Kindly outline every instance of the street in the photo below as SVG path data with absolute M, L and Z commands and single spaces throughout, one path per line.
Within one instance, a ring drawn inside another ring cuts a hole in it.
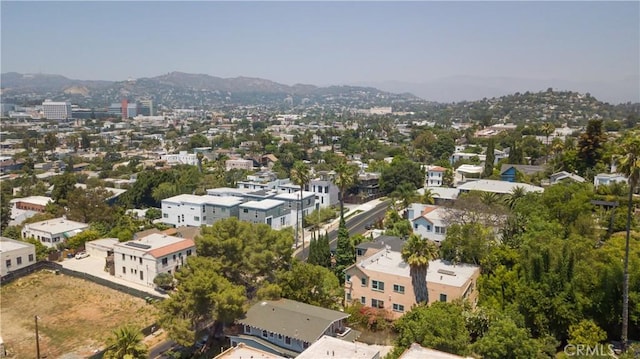
M 346 225 L 350 236 L 363 233 L 365 232 L 367 224 L 375 222 L 384 217 L 385 214 L 389 207 L 389 201 L 383 201 L 372 209 L 358 214 L 346 219 Z M 334 228 L 328 232 L 330 243 L 330 247 L 332 251 L 336 249 L 337 245 L 337 228 Z M 297 259 L 305 260 L 308 256 L 308 246 L 303 250 L 299 250 L 294 254 Z

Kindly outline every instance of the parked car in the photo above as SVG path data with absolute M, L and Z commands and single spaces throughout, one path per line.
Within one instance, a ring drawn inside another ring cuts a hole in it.
M 77 260 L 89 257 L 89 255 L 88 253 L 83 251 L 84 252 L 79 252 L 75 255 L 75 259 L 77 259 Z

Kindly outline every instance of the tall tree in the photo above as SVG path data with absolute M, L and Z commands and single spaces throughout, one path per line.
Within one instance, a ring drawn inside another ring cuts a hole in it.
M 109 359 L 140 359 L 147 358 L 148 352 L 147 346 L 143 342 L 143 337 L 140 330 L 131 326 L 123 326 L 114 331 L 111 338 L 109 338 L 107 349 L 104 354 L 104 358 Z
M 293 183 L 297 184 L 300 188 L 299 201 L 299 207 L 296 213 L 296 247 L 297 249 L 298 234 L 297 236 L 298 228 L 300 226 L 301 234 L 302 246 L 304 251 L 304 240 L 303 213 L 303 193 L 305 185 L 310 181 L 310 170 L 308 166 L 302 161 L 296 161 L 293 165 L 290 176 Z
M 231 323 L 244 313 L 244 304 L 246 300 L 244 287 L 232 283 L 220 273 L 221 265 L 216 259 L 198 256 L 191 256 L 184 267 L 175 274 L 178 282 L 177 289 L 171 293 L 169 298 L 160 303 L 160 312 L 159 323 L 168 333 L 170 338 L 182 345 L 187 346 L 194 345 L 196 338 L 196 332 L 202 329 L 211 321 L 215 321 L 216 335 L 221 332 L 225 324 Z
M 486 155 L 485 164 L 483 173 L 483 177 L 490 177 L 493 173 L 494 164 L 495 158 L 495 154 L 494 152 L 495 148 L 495 144 L 493 139 L 490 139 L 488 145 L 487 144 Z
M 555 127 L 552 123 L 548 122 L 546 122 L 542 125 L 541 130 L 544 135 L 545 135 L 546 139 L 546 143 L 545 144 L 547 149 L 546 153 L 548 157 L 550 150 L 550 145 L 549 138 L 551 134 L 555 131 Z
M 428 303 L 428 294 L 426 278 L 430 260 L 437 258 L 438 253 L 436 246 L 430 241 L 419 237 L 418 235 L 412 234 L 407 241 L 404 246 L 401 253 L 403 259 L 410 267 L 410 272 L 414 294 L 417 303 Z
M 339 190 L 340 214 L 341 220 L 344 220 L 344 199 L 347 190 L 351 188 L 356 182 L 357 178 L 357 169 L 355 166 L 348 164 L 345 160 L 341 160 L 338 164 L 335 169 L 336 174 L 335 181 L 334 181 Z
M 623 141 L 621 148 L 625 155 L 620 158 L 618 170 L 626 175 L 628 179 L 629 189 L 629 193 L 627 211 L 626 238 L 625 245 L 624 270 L 623 275 L 623 302 L 622 325 L 621 339 L 624 349 L 626 349 L 628 342 L 629 299 L 629 251 L 633 201 L 633 193 L 637 185 L 640 178 L 640 132 L 632 131 Z
M 341 284 L 344 284 L 344 270 L 355 262 L 355 250 L 352 242 L 350 239 L 344 218 L 341 217 L 338 232 L 336 254 L 336 261 L 335 272 L 338 277 Z
M 45 135 L 44 142 L 45 150 L 48 151 L 54 152 L 59 143 L 59 141 L 55 132 L 49 132 Z
M 585 132 L 580 135 L 578 143 L 578 155 L 582 162 L 579 162 L 581 173 L 585 174 L 586 170 L 595 167 L 602 157 L 602 150 L 606 137 L 602 128 L 602 120 L 590 120 L 588 124 Z
M 277 275 L 276 283 L 282 290 L 283 297 L 313 305 L 329 308 L 336 308 L 340 298 L 342 297 L 340 285 L 338 279 L 331 270 L 321 266 L 302 262 L 295 260 L 291 270 L 281 270 Z
M 392 193 L 397 188 L 404 183 L 412 185 L 414 190 L 415 190 L 424 186 L 425 176 L 424 170 L 421 168 L 420 164 L 402 156 L 396 156 L 388 167 L 384 168 L 381 174 L 380 181 L 380 188 L 381 192 L 388 194 Z

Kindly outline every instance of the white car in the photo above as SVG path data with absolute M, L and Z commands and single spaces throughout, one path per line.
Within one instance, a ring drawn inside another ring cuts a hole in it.
M 89 257 L 89 254 L 86 252 L 80 252 L 75 255 L 75 259 L 81 259 Z

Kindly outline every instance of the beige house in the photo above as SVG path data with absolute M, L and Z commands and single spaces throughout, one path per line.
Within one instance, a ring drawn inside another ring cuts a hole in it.
M 345 298 L 347 303 L 359 302 L 366 306 L 384 309 L 391 313 L 394 318 L 398 318 L 411 309 L 416 303 L 411 280 L 409 265 L 402 260 L 401 249 L 404 241 L 396 237 L 383 236 L 379 241 L 367 243 L 356 249 L 357 257 L 356 263 L 345 270 Z M 430 261 L 427 277 L 427 286 L 430 304 L 437 301 L 452 301 L 461 298 L 468 301 L 474 306 L 477 301 L 477 280 L 480 274 L 480 267 L 469 264 L 452 264 L 440 259 Z

